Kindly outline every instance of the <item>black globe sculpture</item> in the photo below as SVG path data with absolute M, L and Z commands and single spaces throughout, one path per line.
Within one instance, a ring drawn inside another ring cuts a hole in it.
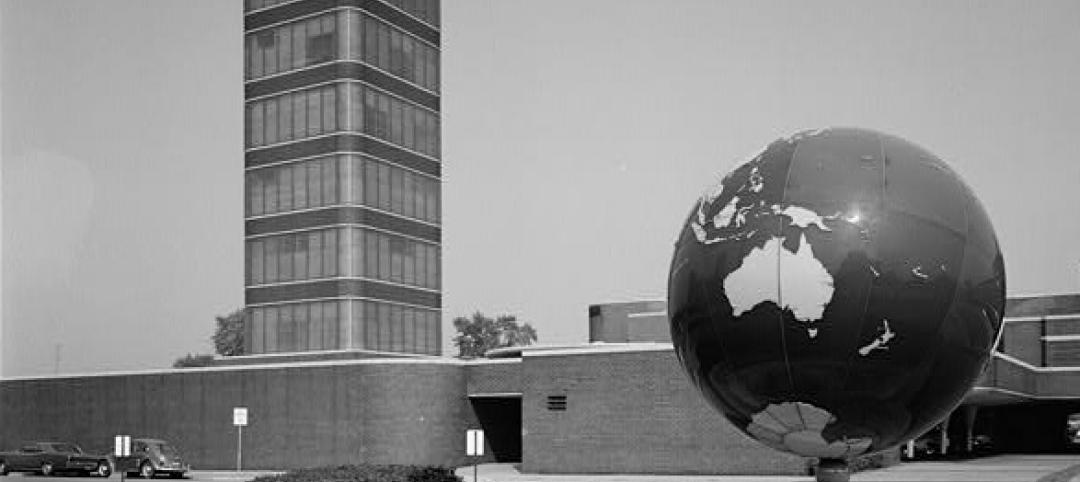
M 776 142 L 729 174 L 696 203 L 678 237 L 669 275 L 668 298 L 671 333 L 675 350 L 688 375 L 710 403 L 747 435 L 778 450 L 821 459 L 823 466 L 834 467 L 853 457 L 892 448 L 927 431 L 960 403 L 988 361 L 1002 321 L 1005 284 L 1003 261 L 991 222 L 975 195 L 945 163 L 929 152 L 900 138 L 863 129 L 834 128 L 803 132 Z

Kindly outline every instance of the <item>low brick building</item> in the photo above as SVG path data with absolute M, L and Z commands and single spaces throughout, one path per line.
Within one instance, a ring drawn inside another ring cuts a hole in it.
M 669 342 L 607 343 L 595 339 L 588 345 L 498 350 L 479 360 L 352 351 L 232 358 L 215 367 L 97 374 L 10 378 L 0 381 L 0 448 L 9 449 L 29 440 L 60 440 L 78 443 L 88 450 L 109 451 L 114 434 L 164 438 L 181 448 L 196 469 L 222 469 L 235 467 L 237 433 L 232 424 L 232 407 L 248 407 L 250 424 L 244 428 L 244 467 L 254 469 L 278 469 L 341 463 L 399 463 L 456 466 L 474 463 L 464 455 L 466 429 L 484 428 L 488 447 L 483 461 L 518 461 L 526 473 L 806 474 L 807 462 L 772 450 L 744 436 L 707 405 L 682 372 Z M 1070 413 L 1080 412 L 1080 361 L 1072 352 L 1080 337 L 1080 295 L 1010 299 L 1000 349 L 958 413 L 945 424 L 947 438 L 959 447 L 975 433 L 988 434 L 1002 451 L 1073 451 L 1064 424 Z M 643 304 L 645 316 L 633 316 L 634 310 L 589 310 L 610 318 L 598 321 L 596 333 L 659 333 L 646 325 L 623 331 L 617 325 L 620 318 L 641 325 L 645 319 L 657 320 L 655 304 Z

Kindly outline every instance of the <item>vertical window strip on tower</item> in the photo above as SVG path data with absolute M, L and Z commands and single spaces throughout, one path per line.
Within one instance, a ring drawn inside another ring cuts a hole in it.
M 246 147 L 254 148 L 303 139 L 335 132 L 361 132 L 406 149 L 435 158 L 440 156 L 440 123 L 438 114 L 400 98 L 356 82 L 341 82 L 254 100 L 247 103 L 245 111 L 246 123 Z M 344 99 L 353 100 L 350 106 Z M 352 89 L 347 95 L 344 89 Z
M 302 351 L 334 350 L 348 348 L 348 340 L 340 335 L 350 312 L 346 301 L 322 301 L 320 302 L 306 302 L 251 308 L 252 332 L 253 339 L 251 345 L 253 354 Z
M 387 0 L 387 2 L 410 15 L 421 20 L 430 25 L 439 27 L 439 4 L 438 0 Z
M 365 300 L 335 300 L 292 303 L 251 308 L 251 354 L 349 349 L 360 349 L 438 355 L 438 336 L 439 310 Z M 348 326 L 351 323 L 352 338 L 345 338 Z
M 246 282 L 249 286 L 339 277 L 363 278 L 434 290 L 440 289 L 440 249 L 438 245 L 366 228 L 343 228 L 337 227 L 262 237 L 246 241 Z
M 245 78 L 251 80 L 296 70 L 322 63 L 345 59 L 359 61 L 434 93 L 439 92 L 439 49 L 398 27 L 371 15 L 354 10 L 339 10 L 260 30 L 247 34 L 245 41 Z
M 387 0 L 389 4 L 393 5 L 407 14 L 435 27 L 439 26 L 439 0 Z M 295 0 L 245 0 L 245 12 L 249 12 L 269 7 L 283 3 L 294 1 Z
M 437 225 L 440 220 L 440 195 L 441 185 L 438 179 L 409 170 L 393 164 L 354 154 L 340 154 L 249 170 L 246 174 L 245 216 L 251 217 L 344 204 L 361 205 Z
M 339 33 L 345 20 L 338 21 L 343 12 L 330 12 L 247 34 L 245 40 L 245 78 L 251 79 L 302 68 L 316 64 L 344 58 L 346 49 L 342 47 Z

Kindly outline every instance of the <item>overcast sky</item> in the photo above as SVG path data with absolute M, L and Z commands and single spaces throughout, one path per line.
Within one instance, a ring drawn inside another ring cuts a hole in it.
M 803 128 L 836 125 L 868 127 L 898 135 L 930 149 L 955 168 L 979 196 L 992 217 L 1005 255 L 1009 295 L 1080 292 L 1080 88 L 1080 1 L 797 1 L 445 0 L 442 23 L 444 346 L 449 354 L 450 319 L 476 311 L 513 314 L 535 326 L 543 343 L 583 342 L 587 336 L 587 304 L 663 298 L 672 243 L 691 204 L 718 175 L 774 139 Z M 164 367 L 186 353 L 210 353 L 214 316 L 243 306 L 242 8 L 240 0 L 3 0 L 0 4 L 0 107 L 2 115 L 2 376 L 53 374 L 58 353 L 61 373 Z

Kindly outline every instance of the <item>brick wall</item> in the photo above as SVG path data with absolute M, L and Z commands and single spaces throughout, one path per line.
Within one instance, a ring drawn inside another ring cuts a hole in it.
M 523 471 L 531 473 L 639 473 L 762 474 L 806 474 L 806 463 L 801 458 L 776 452 L 743 435 L 707 404 L 683 373 L 672 350 L 618 353 L 558 354 L 547 353 L 526 354 L 523 364 L 524 395 L 522 400 L 523 432 Z M 566 396 L 566 411 L 549 411 L 547 396 Z
M 110 452 L 114 434 L 163 438 L 177 445 L 197 469 L 235 468 L 236 430 L 231 424 L 233 406 L 247 406 L 250 425 L 244 429 L 244 467 L 255 469 L 277 469 L 340 463 L 395 463 L 455 465 L 464 464 L 464 431 L 472 416 L 464 394 L 465 378 L 463 367 L 454 363 L 392 362 L 343 362 L 336 364 L 302 364 L 286 367 L 238 367 L 163 371 L 158 373 L 10 380 L 0 382 L 0 449 L 12 449 L 25 440 L 59 440 L 76 442 L 88 450 Z
M 1045 344 L 1047 366 L 1056 367 L 1080 367 L 1080 314 L 1073 317 L 1049 319 L 1044 322 L 1046 325 L 1045 330 L 1047 337 Z
M 471 363 L 466 367 L 467 379 L 467 393 L 471 395 L 478 394 L 493 394 L 522 393 L 521 358 L 508 358 L 510 359 L 482 360 Z
M 1003 325 L 1001 339 L 999 348 L 1009 355 L 1032 365 L 1040 367 L 1043 363 L 1043 343 L 1041 339 L 1043 327 L 1042 320 L 1007 321 Z

